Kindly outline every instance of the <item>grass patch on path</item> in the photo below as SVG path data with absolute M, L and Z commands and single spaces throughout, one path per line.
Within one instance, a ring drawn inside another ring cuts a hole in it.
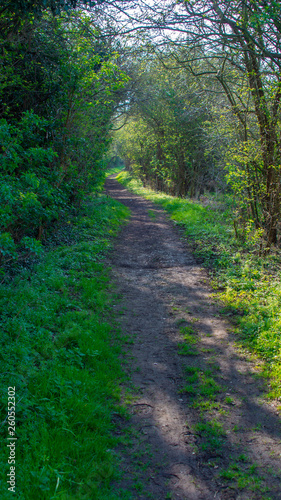
M 112 237 L 129 214 L 127 209 L 119 203 L 105 196 L 92 199 L 84 206 L 80 215 L 68 221 L 75 237 L 71 244 L 57 247 L 45 253 L 33 270 L 24 269 L 9 282 L 0 283 L 1 339 L 1 429 L 2 446 L 0 454 L 1 472 L 1 499 L 8 500 L 15 497 L 20 500 L 81 499 L 97 498 L 111 500 L 127 497 L 125 492 L 112 491 L 110 483 L 119 477 L 119 467 L 113 450 L 119 441 L 113 435 L 113 415 L 121 412 L 119 386 L 124 377 L 121 367 L 120 357 L 122 340 L 112 314 L 115 297 L 109 281 L 110 275 L 102 260 L 112 244 Z M 15 493 L 8 491 L 7 474 L 10 470 L 8 440 L 13 431 L 10 417 L 10 430 L 7 417 L 8 387 L 15 388 L 16 398 L 16 484 Z
M 139 180 L 133 179 L 128 172 L 122 172 L 117 176 L 117 180 L 130 190 L 160 205 L 169 212 L 171 219 L 183 227 L 186 235 L 192 243 L 194 252 L 210 270 L 213 276 L 213 286 L 218 291 L 216 295 L 224 304 L 223 313 L 231 318 L 234 323 L 237 336 L 243 346 L 264 360 L 263 373 L 271 379 L 270 398 L 281 398 L 281 338 L 280 334 L 281 322 L 280 312 L 281 308 L 281 259 L 279 254 L 274 253 L 264 258 L 258 257 L 256 236 L 254 232 L 248 229 L 246 241 L 242 243 L 235 238 L 231 207 L 225 204 L 204 206 L 199 203 L 190 200 L 178 198 L 144 188 Z
M 111 175 L 119 174 L 120 172 L 124 170 L 124 167 L 122 166 L 114 166 L 116 167 L 112 167 L 106 170 L 105 174 L 106 176 L 107 177 Z

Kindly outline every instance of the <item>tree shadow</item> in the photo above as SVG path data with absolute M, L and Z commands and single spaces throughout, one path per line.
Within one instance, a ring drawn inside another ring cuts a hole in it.
M 265 401 L 265 381 L 255 376 L 255 363 L 246 358 L 235 346 L 229 327 L 219 316 L 217 307 L 210 298 L 210 291 L 204 281 L 208 278 L 188 252 L 176 229 L 160 211 L 156 220 L 149 219 L 147 210 L 156 206 L 142 198 L 135 196 L 114 181 L 110 185 L 110 194 L 132 210 L 131 221 L 120 234 L 112 259 L 117 286 L 127 310 L 121 319 L 123 331 L 133 337 L 135 343 L 128 347 L 128 356 L 132 356 L 137 369 L 131 374 L 135 401 L 129 404 L 131 432 L 131 450 L 122 450 L 124 476 L 118 486 L 130 489 L 134 499 L 165 498 L 196 500 L 221 499 L 281 499 L 280 484 L 281 455 L 280 436 L 280 420 L 273 405 Z M 195 338 L 193 354 L 180 354 L 179 346 L 193 342 Z M 183 330 L 187 325 L 189 333 L 185 335 Z

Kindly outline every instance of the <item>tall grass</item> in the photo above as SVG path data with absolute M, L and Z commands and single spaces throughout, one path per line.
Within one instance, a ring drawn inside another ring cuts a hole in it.
M 1 338 L 1 428 L 2 445 L 0 455 L 1 471 L 1 500 L 12 498 L 34 500 L 99 498 L 108 500 L 126 497 L 126 493 L 111 491 L 111 481 L 119 475 L 118 461 L 113 450 L 118 441 L 113 434 L 113 415 L 121 411 L 118 404 L 120 382 L 124 376 L 120 365 L 121 339 L 115 323 L 112 306 L 116 298 L 110 284 L 110 274 L 102 260 L 112 244 L 112 238 L 128 214 L 127 209 L 117 202 L 101 195 L 84 206 L 82 215 L 68 221 L 75 238 L 70 245 L 57 247 L 44 255 L 34 270 L 23 269 L 10 283 L 3 280 L 0 286 Z M 9 470 L 8 453 L 7 388 L 14 386 L 16 391 L 16 494 L 8 491 L 7 474 Z

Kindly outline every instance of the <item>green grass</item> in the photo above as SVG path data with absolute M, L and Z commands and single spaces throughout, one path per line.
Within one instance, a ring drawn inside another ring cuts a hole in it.
M 202 421 L 195 425 L 194 428 L 195 433 L 200 436 L 201 440 L 200 445 L 201 450 L 209 456 L 220 456 L 222 452 L 223 442 L 225 436 L 225 432 L 221 424 L 213 419 L 208 421 Z
M 216 468 L 216 476 L 223 480 L 226 486 L 239 490 L 247 491 L 252 499 L 252 492 L 258 490 L 264 494 L 267 490 L 263 475 L 264 469 L 259 467 L 249 459 L 244 452 L 244 448 L 236 446 L 232 447 L 233 456 L 229 454 L 229 444 L 228 439 L 229 431 L 224 430 L 227 425 L 226 417 L 229 413 L 225 409 L 225 404 L 232 404 L 233 400 L 229 397 L 225 397 L 222 403 L 222 398 L 225 388 L 218 384 L 215 378 L 219 371 L 216 364 L 212 364 L 210 368 L 204 370 L 196 366 L 185 366 L 184 373 L 185 384 L 180 392 L 187 395 L 189 401 L 189 405 L 198 411 L 198 421 L 193 427 L 196 438 L 197 451 L 203 454 L 203 460 L 208 460 L 208 465 Z M 238 428 L 234 428 L 233 432 L 238 431 Z M 267 498 L 263 496 L 261 498 Z
M 148 214 L 149 216 L 152 220 L 156 220 L 156 215 L 155 211 L 151 210 L 148 210 Z
M 187 383 L 180 392 L 196 397 L 196 401 L 194 401 L 194 405 L 198 407 L 204 400 L 204 403 L 206 399 L 210 401 L 215 399 L 216 395 L 222 391 L 222 388 L 218 385 L 213 376 L 212 370 L 203 370 L 198 367 L 193 367 L 186 366 L 184 372 L 185 370 L 185 380 Z M 204 411 L 206 409 L 204 405 Z
M 194 252 L 204 265 L 209 267 L 213 279 L 212 284 L 217 291 L 216 296 L 222 303 L 224 307 L 222 313 L 233 321 L 237 338 L 242 346 L 264 360 L 263 369 L 263 374 L 269 378 L 271 382 L 270 398 L 281 398 L 281 338 L 280 334 L 281 322 L 280 318 L 281 302 L 281 263 L 280 252 L 276 251 L 263 258 L 258 255 L 259 243 L 256 239 L 254 230 L 247 230 L 244 242 L 236 240 L 233 224 L 232 207 L 233 203 L 229 196 L 219 202 L 210 198 L 208 207 L 190 200 L 177 198 L 142 187 L 140 181 L 134 179 L 126 172 L 121 172 L 116 178 L 129 189 L 159 204 L 168 211 L 172 219 L 183 227 L 185 233 L 192 245 Z
M 257 491 L 260 493 L 265 493 L 269 489 L 264 486 L 263 480 L 265 479 L 257 472 L 257 466 L 254 464 L 246 463 L 249 461 L 245 455 L 238 457 L 237 461 L 235 461 L 225 470 L 221 471 L 220 477 L 228 482 L 233 484 L 240 489 L 244 490 L 246 488 L 251 491 Z
M 105 174 L 107 178 L 110 175 L 119 174 L 122 170 L 123 172 L 124 166 L 117 166 L 107 169 Z
M 69 221 L 69 225 L 75 228 L 75 240 L 69 246 L 58 246 L 44 255 L 33 270 L 24 269 L 10 282 L 3 280 L 0 286 L 1 364 L 1 429 L 2 445 L 0 454 L 1 472 L 1 499 L 6 500 L 15 497 L 20 500 L 81 499 L 96 498 L 110 500 L 130 497 L 124 492 L 113 491 L 110 485 L 113 480 L 119 477 L 119 466 L 114 449 L 119 441 L 113 434 L 113 415 L 124 412 L 119 404 L 120 391 L 119 386 L 124 377 L 121 367 L 120 355 L 123 341 L 114 321 L 113 306 L 117 299 L 110 285 L 110 274 L 103 261 L 105 254 L 112 246 L 112 238 L 128 214 L 127 208 L 103 195 L 90 201 L 79 216 Z M 7 491 L 8 450 L 6 446 L 8 434 L 7 411 L 7 389 L 16 386 L 16 495 Z
M 188 326 L 182 326 L 179 328 L 180 334 L 181 332 L 182 341 L 177 344 L 178 350 L 178 354 L 185 356 L 197 356 L 199 353 L 196 347 L 198 340 L 196 336 L 196 333 L 192 327 Z M 178 326 L 183 324 L 183 321 L 179 320 L 177 323 Z M 185 319 L 184 323 L 186 323 Z

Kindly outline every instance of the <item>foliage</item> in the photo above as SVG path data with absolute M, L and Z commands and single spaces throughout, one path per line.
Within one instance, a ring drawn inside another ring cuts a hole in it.
M 19 247 L 29 241 L 29 247 L 34 249 L 39 248 L 36 241 L 31 245 L 31 238 L 41 226 L 59 216 L 65 209 L 68 196 L 59 189 L 55 190 L 53 185 L 54 173 L 49 170 L 49 166 L 54 161 L 56 154 L 52 148 L 44 146 L 42 139 L 42 133 L 46 126 L 46 121 L 31 112 L 25 112 L 17 127 L 9 124 L 3 118 L 0 122 L 0 142 L 2 151 L 1 160 L 0 189 L 1 194 L 0 201 L 0 212 L 1 216 L 0 227 L 2 232 L 1 243 L 1 255 L 17 258 L 16 243 Z
M 185 70 L 177 70 L 169 71 L 153 58 L 148 63 L 145 68 L 141 58 L 138 62 L 138 68 L 130 69 L 136 81 L 130 112 L 131 117 L 124 126 L 115 135 L 115 148 L 118 155 L 122 157 L 129 168 L 147 184 L 153 187 L 175 195 L 183 196 L 188 193 L 193 197 L 197 191 L 204 189 L 213 180 L 210 171 L 211 159 L 206 152 L 206 135 L 204 131 L 203 124 L 208 112 L 201 99 L 198 89 Z
M 8 37 L 0 38 L 1 51 L 0 62 L 3 69 L 0 79 L 0 163 L 1 199 L 0 204 L 1 224 L 0 231 L 9 237 L 2 237 L 0 257 L 4 260 L 16 257 L 29 237 L 44 242 L 44 231 L 56 220 L 60 219 L 80 203 L 84 195 L 101 187 L 104 177 L 104 156 L 110 144 L 110 122 L 118 93 L 128 79 L 117 65 L 117 54 L 100 37 L 100 32 L 92 29 L 91 18 L 79 10 L 53 18 L 46 11 L 40 19 L 26 19 L 19 30 Z M 34 252 L 38 247 L 35 242 L 27 247 Z M 0 26 L 5 20 L 4 13 L 0 19 Z
M 10 13 L 13 18 L 12 26 L 14 30 L 19 28 L 21 24 L 22 19 L 30 16 L 41 17 L 46 10 L 50 10 L 53 15 L 59 15 L 63 11 L 68 11 L 75 8 L 82 3 L 84 6 L 88 4 L 91 7 L 104 2 L 104 0 L 98 0 L 94 1 L 90 0 L 82 0 L 82 2 L 78 2 L 78 0 L 36 0 L 36 2 L 33 0 L 13 0 L 12 4 L 10 0 L 3 0 L 1 6 L 1 10 L 0 14 L 5 13 L 5 14 Z
M 1 378 L 1 432 L 3 443 L 7 438 L 7 387 L 16 386 L 16 488 L 17 499 L 81 498 L 98 497 L 102 499 L 118 499 L 123 492 L 113 492 L 109 485 L 110 481 L 118 476 L 116 457 L 111 450 L 118 443 L 112 434 L 112 416 L 123 409 L 116 406 L 119 396 L 119 383 L 123 376 L 120 365 L 120 339 L 112 314 L 116 297 L 109 289 L 109 275 L 102 258 L 111 246 L 111 239 L 129 212 L 118 203 L 104 196 L 87 201 L 78 217 L 70 218 L 67 225 L 68 231 L 73 230 L 72 245 L 60 247 L 45 254 L 33 272 L 25 269 L 11 281 L 2 281 L 0 288 L 2 373 Z M 1 495 L 4 500 L 12 497 L 7 490 L 7 449 L 4 445 L 1 449 Z
M 257 229 L 263 229 L 266 236 L 266 249 L 277 242 L 278 223 L 280 215 L 280 177 L 281 173 L 280 142 L 280 99 L 281 95 L 280 76 L 280 37 L 281 23 L 280 10 L 274 1 L 270 2 L 246 0 L 229 2 L 228 0 L 220 2 L 206 0 L 182 2 L 179 14 L 181 32 L 185 33 L 185 45 L 193 48 L 185 58 L 178 57 L 180 65 L 190 68 L 195 76 L 202 74 L 198 59 L 205 60 L 207 66 L 203 73 L 213 76 L 213 80 L 219 84 L 225 95 L 232 110 L 240 136 L 239 152 L 233 159 L 232 170 L 239 169 L 241 175 L 235 178 L 235 187 L 242 191 L 247 205 Z M 179 13 L 172 14 L 168 22 L 174 22 Z
M 280 230 L 280 181 L 281 177 L 280 136 L 281 69 L 280 58 L 280 42 L 281 18 L 278 2 L 249 0 L 236 1 L 178 0 L 176 9 L 155 2 L 150 6 L 144 2 L 140 8 L 140 15 L 135 15 L 135 27 L 139 24 L 142 37 L 147 41 L 146 50 L 141 53 L 138 43 L 131 56 L 135 84 L 132 88 L 125 108 L 127 115 L 131 113 L 134 118 L 128 126 L 133 137 L 131 142 L 128 134 L 124 133 L 122 139 L 127 162 L 142 179 L 156 189 L 180 196 L 209 188 L 210 183 L 213 190 L 225 190 L 225 184 L 221 169 L 225 167 L 228 180 L 228 191 L 232 189 L 239 201 L 237 226 L 243 227 L 250 219 L 264 239 L 263 253 L 267 253 L 272 245 L 278 244 L 278 234 Z M 144 35 L 145 25 L 148 29 Z

